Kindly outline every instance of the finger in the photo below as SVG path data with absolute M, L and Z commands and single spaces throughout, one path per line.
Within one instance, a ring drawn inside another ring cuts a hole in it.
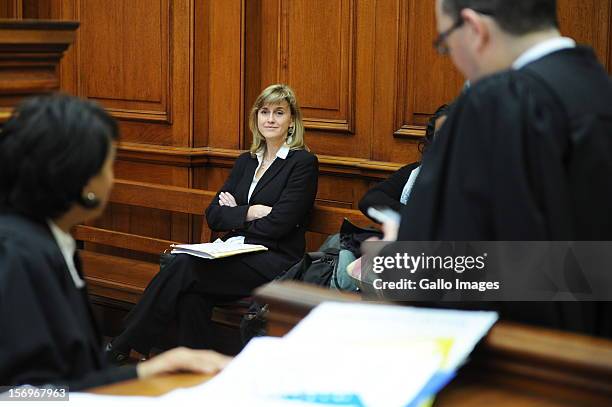
M 179 367 L 181 370 L 185 370 L 202 373 L 215 373 L 223 369 L 232 359 L 231 358 L 213 351 L 183 349 L 179 356 L 177 355 L 179 359 Z

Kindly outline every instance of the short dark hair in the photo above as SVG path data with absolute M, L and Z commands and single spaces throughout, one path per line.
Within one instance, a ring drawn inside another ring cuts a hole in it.
M 435 128 L 436 122 L 439 118 L 443 116 L 447 116 L 451 105 L 443 104 L 437 108 L 433 115 L 429 119 L 429 120 L 426 126 L 425 137 L 420 140 L 418 148 L 422 155 L 425 151 L 433 141 L 435 134 Z
M 40 220 L 57 218 L 69 210 L 72 204 L 80 200 L 84 188 L 92 177 L 99 173 L 107 157 L 112 141 L 118 139 L 118 130 L 116 122 L 98 104 L 67 95 L 55 94 L 35 97 L 23 101 L 16 109 L 0 133 L 0 207 L 19 212 L 31 218 Z
M 442 0 L 442 10 L 456 21 L 460 20 L 460 14 L 462 10 L 466 8 L 489 15 L 493 18 L 504 31 L 514 35 L 520 35 L 548 28 L 558 27 L 558 23 L 556 9 L 556 0 L 446 0 Z

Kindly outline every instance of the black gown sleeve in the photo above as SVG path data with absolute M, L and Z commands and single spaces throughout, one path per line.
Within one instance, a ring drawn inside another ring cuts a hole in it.
M 482 80 L 460 99 L 424 158 L 420 173 L 403 214 L 399 240 L 550 240 L 553 235 L 560 241 L 569 235 L 563 215 L 569 210 L 563 204 L 568 201 L 564 170 L 561 165 L 566 148 L 564 139 L 556 136 L 564 132 L 562 111 L 540 86 L 517 73 L 507 73 Z
M 56 271 L 51 268 L 43 255 L 32 253 L 8 243 L 0 235 L 0 385 L 20 385 L 25 384 L 40 385 L 47 384 L 68 386 L 71 392 L 137 377 L 135 366 L 123 368 L 106 368 L 100 363 L 102 359 L 96 344 L 92 344 L 85 332 L 87 328 L 76 323 L 74 307 L 85 305 L 71 303 L 66 297 L 62 285 L 58 282 Z
M 385 180 L 370 188 L 358 203 L 359 208 L 363 214 L 369 217 L 366 210 L 371 207 L 388 207 L 398 212 L 400 211 L 403 205 L 400 201 L 403 189 L 413 170 L 417 168 L 420 164 L 418 161 L 407 165 L 401 168 Z M 376 219 L 370 218 L 374 221 L 378 223 Z
M 52 381 L 51 384 L 59 386 L 67 386 L 72 391 L 79 391 L 123 381 L 137 378 L 137 369 L 136 365 L 127 365 L 129 366 L 111 367 L 101 370 L 91 371 L 81 378 L 68 380 L 66 381 L 62 380 Z

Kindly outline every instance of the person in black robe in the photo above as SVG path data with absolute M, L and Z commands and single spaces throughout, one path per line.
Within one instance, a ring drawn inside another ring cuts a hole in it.
M 412 187 L 420 170 L 420 162 L 415 162 L 402 167 L 386 179 L 369 189 L 359 202 L 358 206 L 362 213 L 378 223 L 379 221 L 370 217 L 367 210 L 371 207 L 380 208 L 389 208 L 399 213 L 407 202 L 411 192 Z M 440 106 L 430 118 L 426 128 L 426 132 L 425 137 L 419 147 L 420 152 L 424 153 L 426 149 L 445 120 L 449 106 L 445 104 Z
M 54 95 L 30 99 L 20 105 L 0 133 L 0 386 L 14 386 L 26 384 L 67 386 L 73 391 L 138 377 L 142 378 L 178 370 L 209 372 L 222 368 L 229 358 L 212 352 L 175 349 L 146 362 L 122 368 L 109 368 L 101 348 L 101 338 L 93 317 L 74 239 L 69 234 L 70 228 L 101 213 L 108 200 L 113 181 L 113 164 L 118 131 L 115 121 L 98 105 L 67 96 Z
M 435 44 L 440 52 L 449 54 L 458 68 L 472 84 L 458 99 L 437 138 L 426 154 L 409 202 L 403 212 L 399 231 L 392 225 L 386 225 L 387 239 L 406 241 L 533 241 L 612 240 L 612 85 L 609 77 L 591 49 L 576 45 L 572 39 L 561 37 L 557 28 L 556 0 L 528 0 L 489 2 L 474 0 L 437 0 L 436 11 L 439 36 Z M 507 303 L 498 305 L 503 317 L 559 328 L 606 336 L 612 335 L 612 316 L 609 303 Z

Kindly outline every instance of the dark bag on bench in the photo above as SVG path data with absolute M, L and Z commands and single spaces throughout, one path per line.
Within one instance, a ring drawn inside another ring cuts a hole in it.
M 301 260 L 275 279 L 275 281 L 302 281 L 311 284 L 322 286 L 329 287 L 330 283 L 338 265 L 339 253 L 339 249 L 335 248 L 328 248 L 321 252 L 312 252 L 305 254 Z M 253 302 L 246 314 L 241 318 L 240 331 L 242 340 L 245 345 L 255 336 L 262 336 L 266 334 L 265 327 L 266 323 L 267 305 L 262 305 L 256 302 Z
M 349 251 L 356 257 L 361 256 L 360 245 L 366 239 L 373 236 L 382 237 L 382 233 L 376 229 L 368 228 L 362 228 L 353 224 L 345 218 L 339 234 L 330 235 L 317 252 L 306 253 L 301 260 L 278 277 L 275 281 L 302 281 L 307 283 L 325 287 L 344 288 L 338 277 L 339 254 L 341 250 Z M 266 321 L 267 305 L 263 305 L 253 302 L 246 315 L 242 318 L 240 327 L 242 340 L 245 345 L 251 339 L 256 336 L 262 336 L 266 334 L 265 329 Z

